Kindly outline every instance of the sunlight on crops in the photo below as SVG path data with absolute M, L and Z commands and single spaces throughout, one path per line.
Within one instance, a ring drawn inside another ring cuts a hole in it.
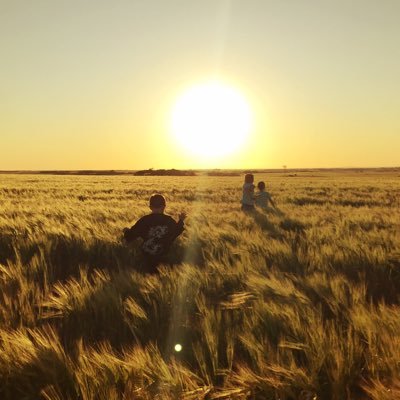
M 256 174 L 255 181 L 264 180 L 280 209 L 248 215 L 240 211 L 242 177 L 178 177 L 0 175 L 0 399 L 279 399 L 400 399 L 400 177 L 395 174 L 371 174 L 305 173 L 295 177 L 282 174 Z M 188 214 L 185 231 L 173 246 L 170 257 L 175 267 L 162 267 L 159 276 L 145 276 L 135 271 L 139 249 L 122 243 L 120 230 L 148 212 L 147 200 L 154 191 L 161 191 L 167 198 L 167 213 L 175 217 L 184 209 Z

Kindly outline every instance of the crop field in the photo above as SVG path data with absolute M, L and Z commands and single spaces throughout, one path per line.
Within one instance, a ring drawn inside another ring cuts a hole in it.
M 305 172 L 296 174 L 255 174 L 255 181 L 264 180 L 278 207 L 245 215 L 239 208 L 243 176 L 199 176 L 167 177 L 114 176 L 0 175 L 0 399 L 90 400 L 173 399 L 341 400 L 352 399 L 394 400 L 400 398 L 400 173 Z M 170 250 L 170 265 L 163 266 L 157 276 L 143 275 L 135 269 L 140 257 L 138 244 L 126 245 L 121 240 L 122 230 L 148 212 L 148 199 L 155 191 L 164 194 L 167 200 L 167 213 L 176 218 L 181 211 L 187 211 L 186 228 Z

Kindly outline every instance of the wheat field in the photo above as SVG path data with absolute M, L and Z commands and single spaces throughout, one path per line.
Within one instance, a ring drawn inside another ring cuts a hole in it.
M 83 399 L 216 399 L 333 400 L 356 399 L 391 400 L 400 399 L 400 173 L 305 172 L 297 174 L 255 174 L 255 181 L 264 180 L 279 209 L 247 214 L 240 211 L 242 177 L 229 176 L 158 177 L 112 176 L 0 175 L 0 399 Z M 186 230 L 171 248 L 170 260 L 173 266 L 163 266 L 158 276 L 145 276 L 135 270 L 139 254 L 138 245 L 128 246 L 121 241 L 121 230 L 148 212 L 147 200 L 155 192 L 161 192 L 167 199 L 167 213 L 176 218 L 180 211 L 187 211 Z M 175 351 L 175 344 L 183 346 L 181 352 Z

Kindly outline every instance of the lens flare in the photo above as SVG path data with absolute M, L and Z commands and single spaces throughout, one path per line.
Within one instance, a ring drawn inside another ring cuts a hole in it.
M 180 352 L 182 349 L 182 345 L 180 344 L 176 344 L 174 348 L 176 352 Z

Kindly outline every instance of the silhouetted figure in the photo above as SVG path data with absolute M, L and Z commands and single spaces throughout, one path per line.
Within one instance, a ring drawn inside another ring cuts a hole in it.
M 270 203 L 276 210 L 276 206 L 274 202 L 270 193 L 266 191 L 265 190 L 265 182 L 261 181 L 257 184 L 259 191 L 255 196 L 255 205 L 263 209 L 267 209 Z
M 254 175 L 252 174 L 246 174 L 245 177 L 245 182 L 243 186 L 242 198 L 241 203 L 242 205 L 241 209 L 244 211 L 253 211 L 254 209 L 254 189 L 255 187 L 253 183 L 254 181 Z
M 137 238 L 141 238 L 143 241 L 141 247 L 144 260 L 144 273 L 156 273 L 159 265 L 166 262 L 166 256 L 173 242 L 184 230 L 184 220 L 186 217 L 186 213 L 180 213 L 178 223 L 169 215 L 164 214 L 166 203 L 165 199 L 161 194 L 156 194 L 151 196 L 149 203 L 151 213 L 141 218 L 130 228 L 124 228 L 123 233 L 126 241 L 131 242 Z

